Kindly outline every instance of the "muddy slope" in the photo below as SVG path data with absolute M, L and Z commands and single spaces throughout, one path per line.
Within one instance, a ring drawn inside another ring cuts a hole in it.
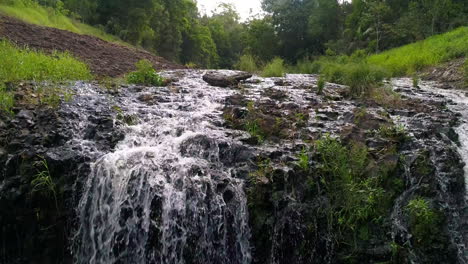
M 92 73 L 101 76 L 106 76 L 115 77 L 126 73 L 134 69 L 134 65 L 138 60 L 147 59 L 151 61 L 157 69 L 176 69 L 184 67 L 143 50 L 124 46 L 108 42 L 95 37 L 73 33 L 68 31 L 28 24 L 9 17 L 0 16 L 0 39 L 7 39 L 21 46 L 28 46 L 32 48 L 50 52 L 55 50 L 62 51 L 67 51 L 86 62 L 90 66 Z

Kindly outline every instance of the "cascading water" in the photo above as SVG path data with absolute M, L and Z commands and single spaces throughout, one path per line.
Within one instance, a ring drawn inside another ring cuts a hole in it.
M 436 176 L 441 190 L 440 195 L 441 200 L 440 202 L 447 212 L 448 219 L 447 226 L 453 244 L 457 246 L 458 263 L 468 263 L 468 229 L 466 231 L 468 210 L 468 98 L 466 92 L 459 90 L 448 90 L 440 89 L 438 82 L 421 82 L 417 88 L 412 87 L 412 80 L 408 78 L 402 78 L 392 80 L 392 85 L 402 93 L 410 97 L 422 99 L 434 103 L 447 103 L 448 110 L 458 114 L 458 124 L 454 129 L 457 135 L 459 145 L 453 146 L 452 140 L 444 139 L 444 135 L 439 139 L 432 139 L 434 148 L 430 150 L 435 152 L 432 156 L 432 162 L 435 166 Z M 450 180 L 456 177 L 457 172 L 457 168 L 451 168 L 447 170 L 443 165 L 451 162 L 450 158 L 443 153 L 435 154 L 438 145 L 443 145 L 448 144 L 456 150 L 465 163 L 463 168 L 465 188 L 464 189 L 464 200 L 461 201 L 454 198 L 449 190 L 451 186 Z M 401 211 L 401 207 L 395 206 L 396 209 L 393 214 L 394 223 L 397 229 L 401 229 L 402 233 L 411 236 L 400 224 L 400 218 L 397 214 Z M 421 118 L 421 116 L 409 117 L 395 116 L 396 121 L 407 125 L 413 121 Z M 419 188 L 419 183 L 412 183 L 413 187 L 409 189 L 398 199 L 397 203 L 405 200 L 409 194 Z M 422 145 L 431 145 L 431 143 L 422 141 Z
M 243 190 L 243 180 L 231 176 L 231 170 L 221 158 L 222 153 L 237 143 L 226 136 L 226 130 L 216 126 L 220 121 L 220 104 L 231 91 L 227 89 L 210 87 L 202 81 L 200 73 L 186 73 L 191 76 L 182 77 L 177 84 L 177 88 L 130 88 L 117 99 L 125 113 L 130 113 L 133 120 L 138 119 L 137 124 L 126 127 L 125 139 L 116 146 L 115 150 L 100 157 L 92 166 L 79 206 L 79 226 L 74 238 L 74 249 L 75 262 L 81 263 L 251 263 L 249 240 L 250 236 L 246 199 Z M 145 100 L 158 100 L 158 105 L 152 105 Z

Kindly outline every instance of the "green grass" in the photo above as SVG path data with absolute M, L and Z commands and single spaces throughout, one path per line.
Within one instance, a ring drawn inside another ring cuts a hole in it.
M 70 80 L 89 80 L 92 76 L 87 65 L 77 60 L 67 53 L 62 53 L 56 52 L 50 55 L 28 49 L 22 49 L 17 47 L 6 41 L 0 41 L 0 110 L 11 114 L 14 103 L 12 91 L 8 91 L 5 84 L 9 83 L 13 84 L 23 80 L 45 81 L 54 82 Z
M 6 41 L 0 41 L 0 82 L 15 82 L 25 80 L 46 81 L 85 80 L 92 78 L 88 66 L 84 63 L 79 61 L 67 53 L 55 52 L 50 55 L 40 52 L 28 49 L 21 49 Z
M 468 53 L 468 27 L 462 27 L 447 33 L 431 37 L 425 40 L 390 50 L 381 53 L 367 56 L 363 50 L 358 50 L 350 56 L 343 55 L 337 56 L 322 56 L 314 60 L 306 59 L 298 62 L 293 69 L 294 72 L 310 74 L 314 73 L 319 74 L 327 81 L 347 85 L 351 88 L 351 95 L 356 96 L 375 94 L 372 90 L 380 85 L 382 80 L 386 78 L 402 76 L 406 75 L 415 76 L 416 72 L 430 66 L 434 66 L 460 57 L 466 57 Z M 468 71 L 467 67 L 465 62 L 465 71 Z
M 429 66 L 434 66 L 447 61 L 464 56 L 466 57 L 468 53 L 468 27 L 462 27 L 452 31 L 431 37 L 425 40 L 383 52 L 379 54 L 372 55 L 367 58 L 367 62 L 372 65 L 380 66 L 390 71 L 392 76 L 410 75 L 417 71 Z
M 265 66 L 262 72 L 262 76 L 265 77 L 283 77 L 286 71 L 286 68 L 284 64 L 284 60 L 280 58 L 275 58 L 269 63 Z
M 107 34 L 101 30 L 74 20 L 68 17 L 54 9 L 49 7 L 44 7 L 32 1 L 26 0 L 18 0 L 12 1 L 4 0 L 0 0 L 0 14 L 17 18 L 28 23 L 65 30 L 80 34 L 94 36 L 109 42 L 117 42 L 121 44 L 129 45 L 113 35 Z

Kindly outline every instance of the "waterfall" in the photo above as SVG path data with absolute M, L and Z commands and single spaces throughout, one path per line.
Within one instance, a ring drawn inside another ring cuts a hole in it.
M 226 135 L 226 130 L 217 126 L 221 121 L 220 103 L 232 92 L 227 89 L 211 87 L 201 80 L 201 72 L 185 72 L 186 76 L 178 76 L 177 89 L 173 87 L 131 87 L 121 92 L 117 99 L 123 111 L 137 121 L 125 127 L 125 138 L 109 153 L 104 153 L 92 165 L 78 209 L 79 222 L 73 241 L 75 263 L 251 263 L 249 242 L 250 236 L 246 198 L 244 191 L 244 180 L 233 176 L 232 170 L 220 154 L 236 147 L 236 143 Z

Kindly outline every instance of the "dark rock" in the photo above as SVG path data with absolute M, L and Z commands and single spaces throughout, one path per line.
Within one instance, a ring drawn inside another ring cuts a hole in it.
M 212 71 L 207 73 L 203 76 L 203 80 L 213 86 L 223 87 L 227 87 L 236 85 L 241 81 L 248 79 L 252 77 L 252 74 L 245 72 L 234 71 L 224 72 L 216 71 Z

